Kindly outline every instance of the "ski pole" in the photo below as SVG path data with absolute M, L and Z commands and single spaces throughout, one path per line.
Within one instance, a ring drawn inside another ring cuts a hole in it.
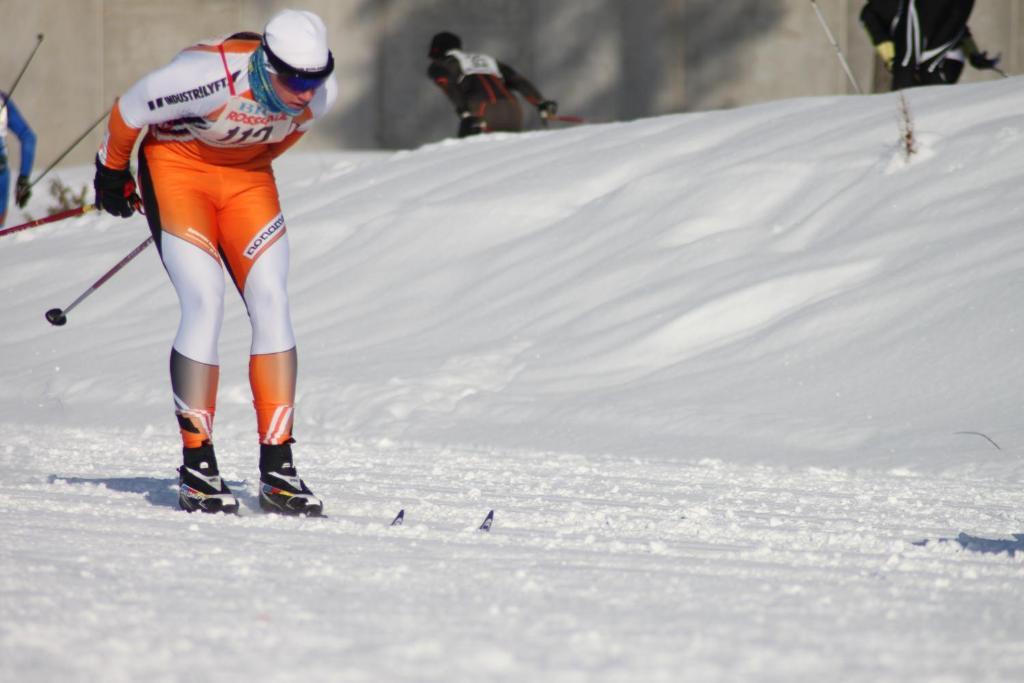
M 58 164 L 83 140 L 109 115 L 110 111 L 109 109 L 78 138 L 54 161 L 27 186 L 31 188 L 39 182 L 50 171 Z
M 835 49 L 842 66 L 846 73 L 857 94 L 863 94 L 859 86 L 840 47 L 829 28 L 827 23 L 821 12 L 816 0 L 811 0 L 811 3 L 817 15 L 818 19 L 826 33 L 829 40 Z
M 8 100 L 12 97 L 13 93 L 32 60 L 36 52 L 40 46 L 44 38 L 44 34 L 40 33 L 37 36 L 37 42 L 14 82 L 8 91 L 2 104 L 0 104 L 0 114 L 6 108 Z
M 25 230 L 47 224 L 86 214 L 96 209 L 96 205 L 89 204 L 84 206 L 78 207 L 64 211 L 45 217 L 7 228 L 0 229 L 0 237 L 13 233 Z
M 94 292 L 153 242 L 153 237 L 149 236 L 95 282 L 70 304 L 63 309 L 55 308 L 48 310 L 45 314 L 46 319 L 54 326 L 64 326 L 67 322 L 67 314 Z

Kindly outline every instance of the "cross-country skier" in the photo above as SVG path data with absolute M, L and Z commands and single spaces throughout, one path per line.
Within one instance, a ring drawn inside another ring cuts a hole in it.
M 31 195 L 29 179 L 34 161 L 36 137 L 33 131 L 12 100 L 4 93 L 0 91 L 0 228 L 4 225 L 9 197 L 10 181 L 9 158 L 6 142 L 6 136 L 8 128 L 18 138 L 20 147 L 19 171 L 15 188 L 15 202 L 20 209 L 25 207 Z
M 519 91 L 531 105 L 535 106 L 543 119 L 557 113 L 557 103 L 545 98 L 532 83 L 509 66 L 485 54 L 463 52 L 461 38 L 454 34 L 446 31 L 434 35 L 428 52 L 431 62 L 428 68 L 428 76 L 448 96 L 460 118 L 458 133 L 459 138 L 486 132 L 506 131 L 517 132 L 523 130 L 523 113 L 519 102 L 511 90 Z
M 291 451 L 297 359 L 286 288 L 290 249 L 271 162 L 297 142 L 334 101 L 337 89 L 325 26 L 317 14 L 285 9 L 272 17 L 262 33 L 241 33 L 196 44 L 178 54 L 168 65 L 143 77 L 117 100 L 110 115 L 107 133 L 96 159 L 95 189 L 98 203 L 111 214 L 128 218 L 139 205 L 129 164 L 133 146 L 143 127 L 150 127 L 137 154 L 142 203 L 162 261 L 180 300 L 181 318 L 170 356 L 170 377 L 183 446 L 179 502 L 184 510 L 237 512 L 238 502 L 220 477 L 212 437 L 219 371 L 217 344 L 222 320 L 225 269 L 244 301 L 252 328 L 249 370 L 260 444 L 260 502 L 264 510 L 320 516 L 323 504 L 297 475 Z
M 979 50 L 967 25 L 975 0 L 868 0 L 861 12 L 860 19 L 883 62 L 893 75 L 892 91 L 919 85 L 956 83 L 962 73 L 965 57 L 975 69 L 995 69 L 1000 58 Z

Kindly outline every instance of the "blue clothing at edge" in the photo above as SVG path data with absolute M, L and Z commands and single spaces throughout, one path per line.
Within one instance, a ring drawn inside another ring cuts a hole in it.
M 34 162 L 36 139 L 36 135 L 13 102 L 7 99 L 6 93 L 0 92 L 0 107 L 5 105 L 4 110 L 7 120 L 7 128 L 19 139 L 20 147 L 20 154 L 19 175 L 26 176 L 30 175 Z M 0 174 L 0 226 L 6 214 L 10 191 L 10 157 L 5 134 L 0 136 L 0 153 L 7 161 L 4 169 Z

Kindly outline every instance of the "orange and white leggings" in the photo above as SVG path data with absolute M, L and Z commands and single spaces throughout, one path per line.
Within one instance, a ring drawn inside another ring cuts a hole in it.
M 224 269 L 240 292 L 248 312 L 252 330 L 249 370 L 260 444 L 283 444 L 291 438 L 296 378 L 296 352 L 287 294 L 289 247 L 273 174 L 269 168 L 254 170 L 213 165 L 178 154 L 163 145 L 144 146 L 140 152 L 140 182 L 147 218 L 163 263 L 179 298 L 181 317 L 169 360 L 176 415 L 185 447 L 195 447 L 212 438 L 219 371 L 218 340 L 222 322 L 225 288 Z

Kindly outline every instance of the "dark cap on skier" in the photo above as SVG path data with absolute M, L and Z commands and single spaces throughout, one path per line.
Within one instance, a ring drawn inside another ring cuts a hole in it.
M 432 40 L 428 54 L 429 57 L 437 59 L 442 57 L 450 50 L 462 48 L 462 43 L 460 37 L 450 32 L 444 31 L 435 34 Z

